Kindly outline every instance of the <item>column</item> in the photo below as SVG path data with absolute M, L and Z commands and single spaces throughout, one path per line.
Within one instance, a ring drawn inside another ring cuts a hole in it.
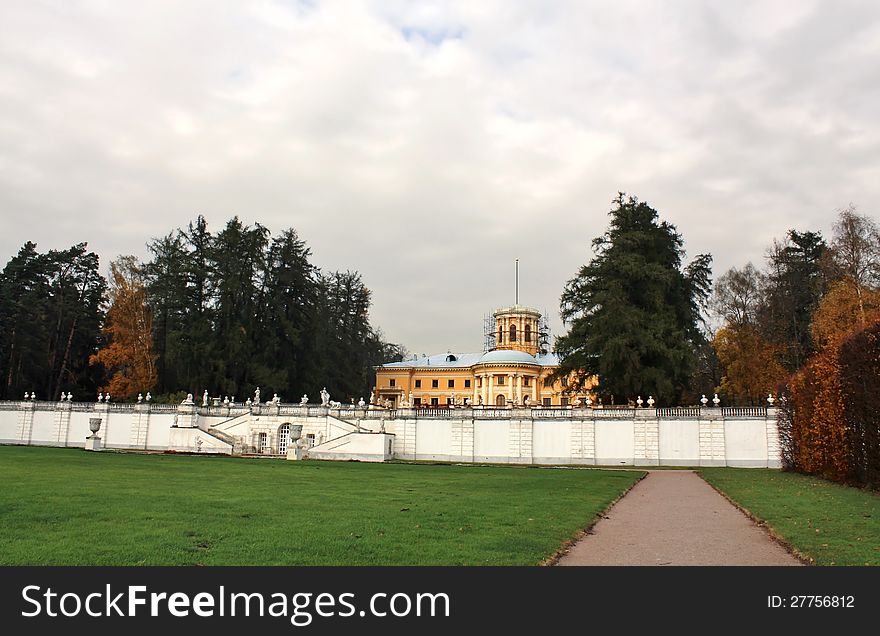
M 478 404 L 478 377 L 480 382 L 480 390 L 482 387 L 482 375 L 476 375 L 475 373 L 473 381 L 473 394 L 471 402 L 472 406 Z
M 493 389 L 493 375 L 487 372 L 485 385 L 486 389 L 485 393 L 487 397 L 484 400 L 484 405 L 490 405 L 490 400 L 492 404 L 494 404 Z
M 538 402 L 538 386 L 540 379 L 540 374 L 532 378 L 532 396 L 531 400 L 533 404 Z
M 31 400 L 20 401 L 20 406 L 16 436 L 17 441 L 27 445 L 31 442 L 35 406 L 35 402 Z
M 516 373 L 517 388 L 516 392 L 518 404 L 518 406 L 522 404 L 523 396 L 523 373 Z
M 68 437 L 71 412 L 71 403 L 65 400 L 61 400 L 56 408 L 55 423 L 53 438 L 54 442 L 61 446 L 67 446 Z
M 508 403 L 511 403 L 513 399 L 513 385 L 514 373 L 507 373 L 507 384 L 508 382 L 507 391 L 507 399 Z
M 779 435 L 777 419 L 778 415 L 778 409 L 772 406 L 767 408 L 766 414 L 765 427 L 767 442 L 767 466 L 770 468 L 780 468 L 782 465 L 782 450 Z

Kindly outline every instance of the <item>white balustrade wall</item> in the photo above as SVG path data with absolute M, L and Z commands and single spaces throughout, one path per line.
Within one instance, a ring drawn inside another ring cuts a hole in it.
M 0 444 L 83 447 L 89 431 L 89 418 L 100 417 L 102 444 L 105 448 L 162 451 L 192 451 L 195 438 L 191 434 L 184 443 L 176 428 L 200 429 L 202 452 L 259 453 L 263 436 L 265 454 L 278 454 L 281 425 L 302 426 L 302 436 L 312 444 L 320 444 L 354 432 L 385 432 L 393 435 L 393 457 L 404 460 L 541 464 L 780 467 L 781 461 L 776 408 L 600 409 L 583 408 L 565 409 L 488 408 L 374 410 L 358 408 L 331 409 L 314 405 L 263 405 L 252 407 L 199 407 L 195 405 L 173 405 L 44 402 L 26 401 L 0 403 Z

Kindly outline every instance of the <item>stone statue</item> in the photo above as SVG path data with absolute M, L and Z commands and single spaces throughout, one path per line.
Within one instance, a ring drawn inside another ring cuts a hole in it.
M 254 394 L 254 398 L 253 402 L 256 404 L 260 404 L 260 389 L 261 388 L 257 387 Z
M 208 404 L 208 398 L 209 398 L 207 389 L 205 390 L 202 397 L 202 406 L 207 408 Z
M 530 400 L 530 396 L 526 395 L 523 400 L 523 404 L 526 406 L 529 406 Z
M 414 403 L 413 391 L 410 391 L 408 395 L 408 399 L 407 404 L 408 407 L 412 407 Z
M 330 403 L 330 395 L 327 391 L 325 386 L 320 393 L 322 406 L 328 406 Z
M 144 402 L 143 401 L 143 394 L 141 393 L 139 393 L 137 398 L 137 402 L 140 403 Z
M 366 406 L 366 404 L 363 398 L 361 397 L 358 402 L 358 407 L 360 407 L 362 408 Z
M 97 402 L 99 402 L 99 403 L 103 401 L 103 393 L 101 392 L 100 391 L 97 398 Z M 26 391 L 25 395 L 25 399 L 28 399 L 28 395 Z
M 280 403 L 280 399 L 277 393 L 274 393 L 272 401 L 272 403 L 276 405 Z
M 323 433 L 319 432 L 316 437 L 315 445 L 319 445 L 323 443 L 324 437 Z
M 380 427 L 379 431 L 380 433 L 384 433 L 386 432 L 385 425 L 385 420 L 383 419 L 384 420 L 380 420 Z
M 105 402 L 108 403 L 110 402 L 110 393 L 108 392 L 105 396 Z M 32 398 L 34 398 L 35 397 L 33 393 L 32 394 Z
M 145 397 L 146 402 L 150 402 L 152 398 L 151 393 L 148 391 Z M 72 398 L 72 395 L 71 396 Z
M 250 398 L 247 398 L 246 403 L 245 401 L 245 406 L 249 408 L 250 407 L 252 403 Z
M 64 401 L 65 399 L 65 392 L 62 391 L 60 399 L 60 401 Z
M 303 394 L 302 398 L 301 396 L 300 404 L 303 405 L 307 405 L 308 403 L 308 398 L 307 394 Z
M 227 396 L 225 396 L 223 403 L 226 406 L 230 405 L 229 404 L 229 397 Z
M 372 390 L 369 397 L 369 404 L 373 405 L 375 402 L 374 393 Z
M 68 392 L 67 397 L 68 402 L 72 402 L 73 396 L 72 392 Z
M 192 405 L 194 404 L 193 399 L 193 395 L 189 392 L 186 397 L 181 403 L 183 405 Z

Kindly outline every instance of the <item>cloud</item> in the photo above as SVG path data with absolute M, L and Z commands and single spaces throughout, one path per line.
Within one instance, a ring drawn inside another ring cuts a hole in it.
M 0 8 L 0 252 L 9 257 L 28 239 L 47 249 L 87 240 L 106 262 L 120 253 L 146 254 L 144 243 L 203 213 L 215 230 L 234 214 L 278 232 L 291 225 L 308 241 L 318 265 L 332 269 L 358 269 L 373 292 L 373 319 L 389 338 L 420 352 L 480 349 L 483 314 L 513 301 L 513 260 L 521 262 L 520 300 L 551 313 L 558 333 L 558 298 L 563 285 L 590 256 L 589 241 L 604 230 L 611 199 L 622 189 L 650 202 L 683 233 L 689 253 L 712 252 L 718 273 L 747 261 L 760 262 L 766 246 L 790 227 L 829 230 L 835 209 L 854 201 L 864 213 L 880 211 L 879 54 L 880 8 L 871 3 L 790 2 L 568 3 L 490 2 L 187 2 L 119 3 L 95 2 L 4 3 Z

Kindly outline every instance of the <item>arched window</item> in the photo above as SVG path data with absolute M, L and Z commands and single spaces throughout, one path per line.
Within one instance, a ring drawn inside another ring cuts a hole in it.
M 516 342 L 517 340 L 516 326 L 517 325 L 514 324 L 510 325 L 510 342 Z
M 531 343 L 531 326 L 530 324 L 526 324 L 525 329 L 525 342 L 527 343 Z
M 268 434 L 264 432 L 259 434 L 258 439 L 258 451 L 260 454 L 264 454 L 268 448 Z
M 501 344 L 503 341 L 503 329 L 499 328 L 498 335 L 498 344 Z
M 496 406 L 505 406 L 506 404 L 506 398 L 504 395 L 500 394 L 496 396 L 496 398 L 495 402 Z
M 446 361 L 449 362 L 455 362 L 457 359 L 455 355 L 451 354 L 449 354 L 448 356 L 447 354 Z
M 278 436 L 278 453 L 282 455 L 286 455 L 290 438 L 290 424 L 286 423 L 279 427 Z

